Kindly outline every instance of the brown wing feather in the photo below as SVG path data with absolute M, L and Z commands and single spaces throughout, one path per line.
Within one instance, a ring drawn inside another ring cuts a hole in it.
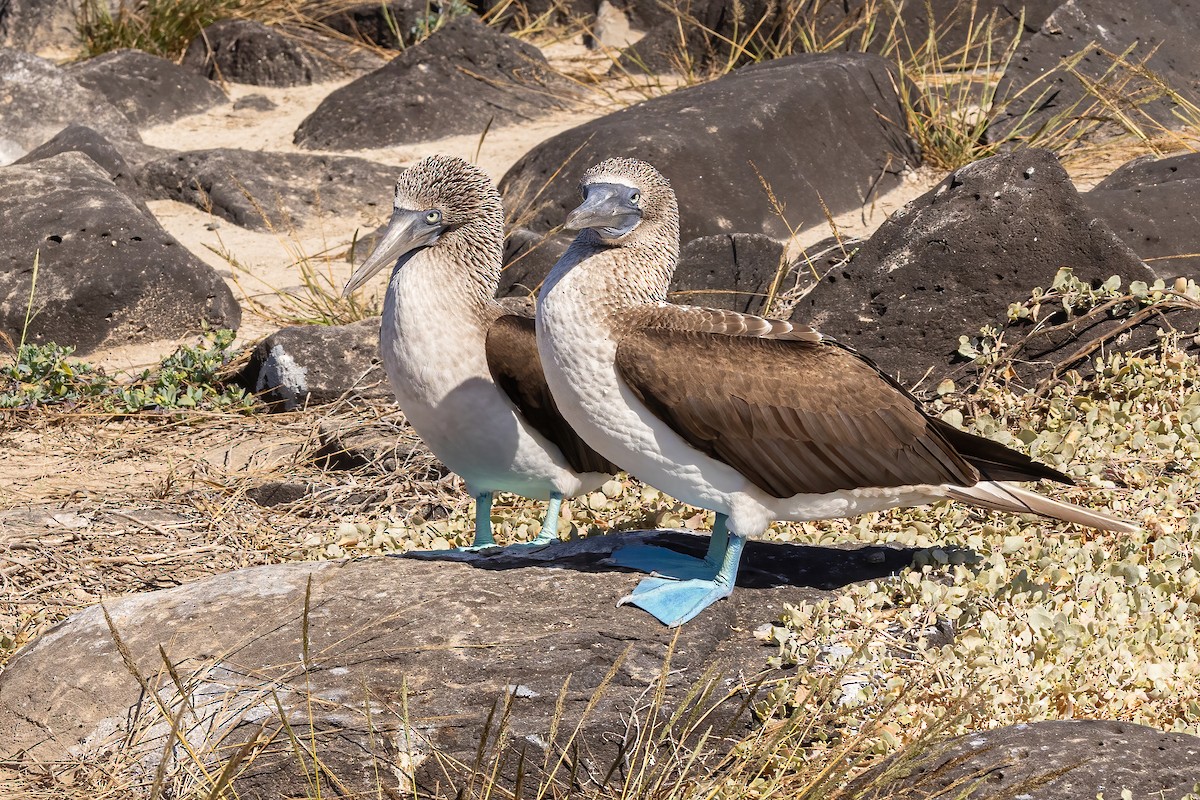
M 858 488 L 950 483 L 970 486 L 981 477 L 906 392 L 899 391 L 869 363 L 843 348 L 823 343 L 812 332 L 728 333 L 728 320 L 711 321 L 682 308 L 677 315 L 660 308 L 655 321 L 629 329 L 619 343 L 616 360 L 620 375 L 647 406 L 697 449 L 734 467 L 756 485 L 776 497 Z
M 578 436 L 558 411 L 544 376 L 536 343 L 535 323 L 532 318 L 506 313 L 493 322 L 488 331 L 485 346 L 489 370 L 495 383 L 504 391 L 527 422 L 544 437 L 559 448 L 573 470 L 579 473 L 616 473 L 618 468 L 593 450 Z

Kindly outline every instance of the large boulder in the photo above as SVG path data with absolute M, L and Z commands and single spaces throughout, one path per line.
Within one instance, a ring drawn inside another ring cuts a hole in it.
M 786 273 L 787 262 L 784 245 L 776 239 L 760 234 L 722 234 L 695 239 L 682 246 L 678 265 L 672 277 L 669 294 L 672 302 L 729 309 L 745 313 L 760 314 L 776 280 Z
M 78 40 L 75 4 L 56 0 L 5 0 L 0 6 L 0 47 L 18 47 L 27 51 L 40 51 L 47 47 L 62 51 L 75 47 Z
M 379 318 L 373 318 L 339 326 L 301 325 L 284 328 L 258 342 L 238 381 L 274 410 L 288 411 L 334 402 L 345 397 L 357 397 L 369 399 L 390 399 L 393 395 L 379 361 Z
M 181 63 L 182 67 L 209 79 L 234 83 L 280 87 L 307 85 L 329 79 L 328 63 L 321 53 L 298 36 L 288 34 L 253 20 L 221 20 L 208 26 L 189 44 Z
M 171 122 L 181 117 L 206 111 L 228 100 L 217 84 L 162 58 L 135 50 L 121 48 L 67 67 L 68 73 L 84 87 L 102 94 L 136 126 L 141 127 Z
M 1180 275 L 1200 281 L 1200 153 L 1187 153 L 1167 158 L 1142 157 L 1124 165 L 1083 196 L 1085 203 L 1143 259 L 1157 275 L 1167 280 Z
M 792 228 L 822 223 L 828 210 L 837 213 L 861 207 L 873 195 L 898 185 L 902 171 L 919 162 L 918 150 L 904 128 L 904 114 L 895 90 L 897 78 L 886 60 L 872 55 L 825 54 L 796 56 L 743 68 L 710 83 L 666 94 L 565 131 L 531 150 L 510 169 L 499 185 L 513 225 L 534 239 L 561 225 L 569 210 L 578 204 L 578 180 L 587 167 L 612 156 L 630 156 L 649 161 L 671 181 L 680 201 L 682 241 L 732 233 L 762 234 L 786 241 Z M 571 240 L 559 235 L 511 265 L 513 283 L 536 286 Z M 783 209 L 786 223 L 772 201 L 771 192 Z
M 374 46 L 396 50 L 402 49 L 413 44 L 423 25 L 427 25 L 441 13 L 443 6 L 423 0 L 389 0 L 385 2 L 340 2 L 329 12 L 317 20 L 322 24 L 344 35 L 358 39 Z
M 1096 118 L 1103 121 L 1095 133 L 1105 135 L 1124 131 L 1117 113 L 1152 133 L 1156 125 L 1180 127 L 1186 124 L 1177 114 L 1178 100 L 1125 69 L 1114 70 L 1114 58 L 1133 48 L 1127 59 L 1134 63 L 1144 62 L 1167 86 L 1192 103 L 1200 103 L 1200 55 L 1192 44 L 1200 35 L 1200 2 L 1189 0 L 1142 4 L 1135 8 L 1120 0 L 1067 0 L 1046 19 L 1038 33 L 1023 42 L 1009 63 L 996 90 L 996 107 L 1001 110 L 986 132 L 989 141 L 1003 141 L 1011 137 L 1026 138 L 1045 128 L 1090 128 Z M 1062 61 L 1082 53 L 1075 69 L 1086 81 L 1099 83 L 1118 101 L 1099 102 L 1076 76 L 1062 68 Z M 1140 94 L 1138 109 L 1130 109 L 1123 100 Z
M 121 153 L 101 134 L 87 126 L 73 124 L 65 128 L 49 140 L 31 150 L 14 163 L 27 164 L 66 152 L 80 152 L 105 170 L 112 181 L 145 215 L 150 215 L 132 169 Z
M 482 743 L 485 772 L 499 760 L 497 797 L 513 789 L 520 771 L 527 786 L 538 786 L 547 763 L 568 760 L 558 775 L 618 787 L 627 774 L 620 763 L 648 724 L 665 724 L 697 685 L 710 685 L 714 694 L 692 702 L 713 709 L 687 743 L 711 726 L 706 752 L 719 754 L 747 729 L 743 703 L 765 667 L 766 655 L 753 630 L 781 615 L 785 604 L 811 603 L 850 581 L 878 578 L 910 564 L 912 552 L 879 547 L 839 549 L 756 542 L 748 544 L 736 591 L 676 632 L 636 608 L 615 606 L 644 576 L 605 565 L 605 559 L 617 545 L 651 540 L 700 555 L 707 539 L 690 534 L 634 532 L 559 543 L 534 553 L 475 554 L 446 551 L 335 562 L 295 563 L 245 569 L 163 591 L 106 600 L 51 629 L 9 661 L 0 680 L 0 754 L 11 768 L 22 762 L 89 761 L 124 747 L 122 762 L 151 775 L 165 752 L 186 762 L 184 742 L 165 746 L 172 726 L 215 776 L 247 740 L 264 743 L 233 771 L 233 789 L 245 800 L 316 795 L 311 774 L 296 757 L 314 743 L 328 781 L 319 790 L 332 796 L 472 796 L 465 785 Z M 664 697 L 652 701 L 660 680 Z
M 1152 283 L 1156 277 L 1118 237 L 1086 207 L 1053 152 L 1031 149 L 985 159 L 954 171 L 938 185 L 891 216 L 847 264 L 828 273 L 796 306 L 792 319 L 806 322 L 868 355 L 886 371 L 911 385 L 931 371 L 934 378 L 947 374 L 958 360 L 959 337 L 978 335 L 981 326 L 1005 321 L 1008 304 L 1028 298 L 1034 287 L 1049 288 L 1061 266 L 1070 267 L 1078 279 L 1098 284 L 1113 276 Z M 1072 331 L 1066 336 L 1024 353 L 1021 378 L 1037 376 L 1056 350 L 1084 332 Z
M 538 48 L 496 31 L 469 15 L 454 19 L 418 45 L 407 49 L 389 64 L 331 93 L 301 124 L 294 135 L 295 143 L 307 149 L 363 149 L 401 145 L 457 134 L 480 133 L 490 124 L 496 127 L 523 122 L 564 107 L 573 92 L 568 82 L 552 73 Z
M 0 168 L 0 214 L 5 222 L 0 251 L 0 330 L 15 341 L 21 338 L 31 291 L 35 313 L 25 339 L 34 342 L 54 341 L 85 354 L 99 348 L 180 337 L 208 328 L 237 328 L 241 311 L 227 286 L 210 267 L 197 259 L 113 184 L 106 171 L 79 152 L 67 152 L 25 165 Z M 35 291 L 32 286 L 34 255 L 41 251 Z
M 66 71 L 46 60 L 20 51 L 0 48 L 0 140 L 8 139 L 28 151 L 48 140 L 69 124 L 85 124 L 105 136 L 128 156 L 127 145 L 140 146 L 140 138 L 128 119 L 99 92 L 83 86 Z
M 310 220 L 317 214 L 350 215 L 380 206 L 389 209 L 397 169 L 357 157 L 224 149 L 169 153 L 147 161 L 139 167 L 138 180 L 148 198 L 182 201 L 249 229 L 285 229 L 294 222 Z
M 1126 722 L 1099 720 L 1061 720 L 1022 724 L 972 733 L 929 748 L 931 752 L 895 776 L 895 764 L 890 761 L 862 775 L 852 786 L 848 794 L 857 797 L 886 797 L 895 800 L 928 800 L 950 796 L 973 800 L 1007 797 L 1023 797 L 1039 800 L 1081 800 L 1085 798 L 1158 798 L 1180 800 L 1191 793 L 1200 782 L 1200 737 L 1179 733 L 1170 733 Z

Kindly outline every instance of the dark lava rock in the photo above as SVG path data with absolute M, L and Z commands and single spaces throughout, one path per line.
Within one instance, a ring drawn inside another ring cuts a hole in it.
M 41 250 L 33 307 L 39 311 L 30 325 L 27 340 L 75 346 L 81 355 L 98 348 L 180 337 L 208 328 L 238 328 L 241 310 L 229 289 L 210 267 L 197 259 L 113 185 L 105 171 L 81 153 L 68 152 L 28 164 L 0 168 L 0 216 L 5 222 L 0 244 L 0 329 L 15 341 L 20 339 L 31 288 L 34 253 Z
M 567 82 L 550 71 L 542 53 L 535 47 L 495 31 L 470 15 L 456 18 L 421 43 L 406 50 L 387 65 L 331 93 L 301 124 L 295 133 L 295 143 L 308 149 L 364 149 L 406 144 L 455 134 L 480 133 L 490 122 L 494 127 L 524 122 L 565 106 L 573 90 Z
M 162 58 L 135 50 L 121 48 L 67 67 L 67 72 L 82 85 L 103 95 L 135 125 L 141 127 L 170 122 L 184 116 L 204 112 L 228 100 L 217 84 Z
M 448 3 L 432 3 L 427 0 L 392 0 L 388 2 L 339 3 L 332 13 L 319 19 L 320 23 L 338 32 L 378 47 L 396 50 L 412 45 L 422 22 L 431 18 L 437 18 Z
M 233 104 L 233 110 L 238 111 L 242 110 L 265 111 L 269 111 L 273 110 L 277 107 L 276 103 L 264 95 L 256 94 L 252 94 L 243 97 L 237 100 Z
M 392 398 L 392 392 L 378 360 L 380 322 L 377 317 L 342 326 L 301 325 L 284 328 L 261 341 L 254 349 L 249 362 L 239 378 L 239 382 L 275 410 L 289 410 L 333 402 L 346 396 L 374 399 Z
M 670 288 L 672 302 L 730 309 L 746 313 L 759 313 L 775 279 L 786 266 L 785 246 L 776 239 L 760 234 L 722 234 L 693 240 L 682 247 L 678 265 L 673 276 Z
M 799 29 L 829 43 L 853 30 L 844 45 L 845 50 L 879 52 L 890 39 L 886 34 L 894 28 L 901 39 L 923 47 L 932 28 L 942 54 L 954 53 L 967 45 L 974 25 L 974 45 L 978 46 L 984 20 L 996 14 L 995 37 L 1005 43 L 1018 33 L 1017 27 L 1022 21 L 1025 32 L 1034 33 L 1062 0 L 901 0 L 882 4 L 865 0 L 786 4 L 753 0 L 696 0 L 687 4 L 674 4 L 678 15 L 667 8 L 657 14 L 647 13 L 646 6 L 657 5 L 649 0 L 632 0 L 630 17 L 653 20 L 646 36 L 622 53 L 619 70 L 659 72 L 676 71 L 683 62 L 700 71 L 730 62 L 745 63 L 756 53 L 775 48 L 795 47 Z M 741 55 L 732 53 L 730 42 L 743 42 L 750 36 L 750 44 Z M 680 37 L 680 17 L 683 21 L 684 35 Z
M 68 72 L 41 58 L 15 50 L 0 49 L 0 139 L 10 139 L 28 151 L 48 140 L 70 124 L 85 124 L 103 135 L 124 152 L 127 144 L 140 144 L 140 138 L 128 119 L 101 93 L 83 86 Z
M 680 200 L 682 242 L 718 234 L 748 233 L 788 239 L 788 225 L 778 216 L 762 183 L 767 181 L 794 228 L 825 220 L 825 207 L 836 213 L 860 207 L 871 195 L 898 185 L 901 171 L 920 162 L 916 148 L 903 127 L 904 116 L 895 89 L 896 78 L 886 60 L 872 55 L 825 54 L 796 56 L 740 69 L 720 79 L 644 102 L 561 133 L 531 150 L 510 169 L 499 185 L 513 226 L 527 229 L 526 242 L 559 226 L 578 201 L 578 179 L 587 168 L 608 157 L 631 156 L 650 162 L 670 180 Z M 562 235 L 506 267 L 508 285 L 537 286 L 570 241 Z M 510 257 L 520 248 L 509 247 Z
M 1049 288 L 1060 267 L 1071 267 L 1078 279 L 1099 283 L 1116 274 L 1126 283 L 1133 280 L 1154 281 L 1154 275 L 1136 256 L 1083 202 L 1053 152 L 1030 149 L 981 160 L 951 173 L 943 182 L 890 217 L 846 265 L 825 276 L 798 304 L 792 318 L 809 323 L 874 359 L 886 372 L 911 385 L 931 370 L 935 380 L 953 368 L 960 335 L 978 335 L 981 326 L 1005 320 L 1008 304 L 1026 299 L 1034 287 Z M 1018 366 L 1020 378 L 1036 376 L 1084 331 L 1077 330 L 1025 352 L 1027 363 Z
M 165 748 L 169 715 L 182 715 L 174 728 L 206 755 L 219 748 L 224 762 L 252 737 L 264 744 L 237 769 L 232 788 L 244 800 L 312 795 L 312 773 L 295 762 L 311 742 L 338 785 L 328 796 L 474 796 L 463 784 L 474 758 L 494 703 L 499 705 L 484 752 L 485 770 L 501 758 L 498 780 L 509 796 L 522 752 L 527 785 L 539 785 L 546 761 L 568 760 L 560 775 L 619 786 L 626 773 L 617 762 L 652 720 L 663 724 L 702 679 L 713 688 L 706 753 L 721 753 L 748 728 L 739 711 L 770 653 L 751 632 L 781 615 L 784 606 L 830 598 L 829 589 L 890 574 L 911 562 L 912 551 L 875 547 L 840 549 L 759 542 L 747 544 L 737 590 L 676 632 L 636 608 L 614 605 L 644 577 L 607 566 L 604 560 L 617 545 L 650 540 L 700 555 L 707 538 L 677 532 L 634 532 L 562 542 L 535 553 L 482 554 L 443 551 L 332 562 L 291 563 L 245 569 L 162 591 L 108 599 L 104 606 L 131 662 L 155 694 L 152 700 L 126 667 L 101 607 L 89 607 L 41 636 L 9 661 L 0 680 L 0 757 L 39 764 L 68 758 L 85 763 L 118 745 L 127 749 L 131 766 L 144 776 L 166 752 L 182 754 L 184 747 Z M 671 652 L 662 709 L 648 709 Z M 498 754 L 492 749 L 502 724 L 509 746 Z M 164 668 L 164 653 L 184 686 L 181 693 Z M 281 716 L 289 723 L 300 746 L 281 727 Z M 571 745 L 566 741 L 585 717 L 586 722 Z
M 1177 800 L 1189 794 L 1200 781 L 1200 737 L 1166 732 L 1126 722 L 1098 720 L 1062 720 L 1022 724 L 968 734 L 935 747 L 932 754 L 905 768 L 906 777 L 881 777 L 892 764 L 888 762 L 864 774 L 848 789 L 848 796 L 900 800 L 929 800 L 950 795 L 968 800 L 1021 797 L 1033 800 L 1081 800 L 1085 798 L 1120 798 L 1126 790 L 1135 798 L 1159 798 Z
M 1095 102 L 1079 79 L 1060 68 L 1060 61 L 1088 49 L 1075 69 L 1088 80 L 1116 84 L 1118 79 L 1111 75 L 1114 56 L 1134 47 L 1129 57 L 1135 64 L 1142 61 L 1168 85 L 1192 103 L 1200 103 L 1200 57 L 1193 43 L 1200 37 L 1200 0 L 1187 0 L 1131 5 L 1120 0 L 1069 0 L 1058 7 L 1045 21 L 1038 33 L 1022 42 L 996 90 L 997 106 L 1003 110 L 987 131 L 989 141 L 1000 141 L 1013 136 L 1028 137 L 1045 126 L 1058 126 L 1061 117 L 1074 118 L 1084 115 L 1106 120 L 1096 133 L 1109 134 L 1124 131 L 1106 107 Z M 1144 95 L 1137 111 L 1122 110 L 1141 125 L 1154 129 L 1144 116 L 1170 128 L 1185 124 L 1175 115 L 1178 104 L 1153 86 L 1135 80 L 1119 93 L 1130 96 L 1138 88 Z
M 1168 282 L 1175 276 L 1184 276 L 1200 281 L 1200 154 L 1188 153 L 1163 159 L 1151 157 L 1139 158 L 1121 167 L 1083 196 L 1085 203 L 1150 266 L 1154 273 Z
M 29 51 L 39 51 L 45 48 L 74 49 L 78 44 L 76 13 L 76 4 L 53 0 L 4 0 L 0 5 L 0 46 L 20 48 Z
M 311 488 L 310 484 L 296 482 L 276 481 L 270 481 L 253 487 L 247 490 L 246 495 L 253 502 L 264 507 L 272 507 L 290 504 L 305 498 Z
M 322 54 L 298 36 L 289 35 L 256 21 L 244 20 L 221 20 L 208 26 L 189 45 L 180 65 L 209 79 L 251 85 L 282 87 L 308 85 L 327 79 L 327 66 Z
M 66 152 L 80 152 L 104 169 L 115 185 L 146 215 L 151 214 L 145 203 L 131 168 L 119 151 L 103 136 L 91 128 L 81 125 L 70 125 L 49 140 L 30 151 L 14 163 L 27 164 Z
M 394 168 L 356 157 L 222 149 L 167 154 L 148 161 L 141 166 L 138 179 L 147 196 L 154 199 L 170 199 L 187 203 L 249 229 L 286 228 L 292 221 L 308 219 L 317 214 L 347 215 L 381 204 L 390 207 L 391 191 L 397 172 Z

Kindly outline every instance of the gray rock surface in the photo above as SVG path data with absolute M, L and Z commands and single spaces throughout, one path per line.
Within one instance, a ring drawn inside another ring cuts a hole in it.
M 291 221 L 306 221 L 318 213 L 350 215 L 367 208 L 381 207 L 381 216 L 388 214 L 397 169 L 357 157 L 222 149 L 164 154 L 142 163 L 137 178 L 148 198 L 179 200 L 249 229 L 286 229 Z
M 414 453 L 421 449 L 420 441 L 411 427 L 394 423 L 379 422 L 366 427 L 358 421 L 331 416 L 322 420 L 318 428 L 318 437 L 320 444 L 316 457 L 323 460 L 327 469 L 351 469 L 370 466 L 379 473 L 390 474 L 404 468 Z
M 1030 149 L 981 160 L 953 172 L 936 187 L 891 216 L 845 266 L 830 273 L 802 299 L 791 318 L 807 322 L 874 359 L 885 371 L 912 385 L 932 369 L 931 381 L 953 370 L 960 335 L 978 335 L 981 326 L 1005 321 L 1008 304 L 1027 298 L 1034 287 L 1049 288 L 1059 268 L 1068 265 L 1080 280 L 1102 282 L 1115 273 L 1128 281 L 1154 281 L 1154 275 L 1120 239 L 1087 208 L 1053 153 Z M 1018 377 L 1032 381 L 1086 330 L 1073 330 L 1027 349 Z
M 380 318 L 372 318 L 347 325 L 335 326 L 305 325 L 284 328 L 261 341 L 255 348 L 238 381 L 248 390 L 260 396 L 264 403 L 276 410 L 289 410 L 333 402 L 347 395 L 371 399 L 387 399 L 393 396 L 378 358 Z
M 730 309 L 746 313 L 760 313 L 776 276 L 786 269 L 785 247 L 780 241 L 761 234 L 739 234 L 700 237 L 683 245 L 670 288 L 672 302 Z
M 762 234 L 785 241 L 789 235 L 787 224 L 778 217 L 760 180 L 767 181 L 794 227 L 816 224 L 826 218 L 822 203 L 835 213 L 860 207 L 867 199 L 898 184 L 902 170 L 919 162 L 918 152 L 900 123 L 903 117 L 889 64 L 877 56 L 832 54 L 796 56 L 741 69 L 714 81 L 646 101 L 561 133 L 531 150 L 508 171 L 500 186 L 513 225 L 540 236 L 559 226 L 578 201 L 578 179 L 589 166 L 611 156 L 633 156 L 650 162 L 670 180 L 680 200 L 682 242 L 715 234 Z M 537 285 L 569 242 L 569 236 L 557 236 L 507 268 L 509 284 Z
M 149 698 L 125 666 L 100 607 L 89 608 L 47 632 L 11 660 L 0 678 L 0 756 L 24 761 L 96 758 L 126 740 L 150 769 L 161 756 L 168 728 L 162 712 L 183 715 L 179 726 L 196 750 L 220 748 L 227 759 L 243 741 L 261 734 L 272 741 L 239 771 L 233 787 L 244 800 L 313 795 L 286 734 L 279 731 L 280 710 L 304 743 L 314 738 L 325 768 L 349 791 L 412 797 L 414 783 L 423 796 L 452 797 L 465 786 L 464 773 L 434 753 L 472 764 L 491 709 L 500 704 L 483 756 L 487 765 L 502 757 L 499 782 L 510 789 L 523 751 L 528 785 L 537 785 L 544 761 L 565 755 L 582 782 L 602 783 L 623 745 L 648 721 L 650 697 L 673 645 L 662 720 L 677 707 L 709 668 L 717 690 L 705 707 L 731 695 L 706 721 L 715 727 L 707 746 L 718 752 L 745 729 L 736 712 L 770 654 L 751 632 L 780 615 L 784 603 L 812 602 L 847 582 L 879 577 L 911 563 L 911 552 L 877 547 L 849 550 L 754 542 L 748 544 L 736 591 L 675 633 L 639 610 L 614 604 L 643 578 L 602 563 L 616 544 L 651 538 L 699 555 L 707 539 L 681 533 L 627 533 L 558 544 L 534 553 L 498 555 L 428 552 L 412 558 L 378 557 L 331 563 L 295 563 L 245 569 L 164 591 L 107 600 L 105 606 L 130 658 L 159 699 Z M 510 736 L 503 752 L 494 750 L 506 695 L 512 698 L 504 725 Z M 570 747 L 564 745 L 595 695 L 586 726 Z M 160 647 L 181 677 L 182 694 L 165 673 Z M 561 721 L 555 734 L 551 722 L 561 702 Z M 623 780 L 620 768 L 607 781 Z
M 1117 0 L 1067 0 L 1045 19 L 1038 33 L 1024 40 L 1009 64 L 996 90 L 997 105 L 1003 110 L 987 131 L 989 141 L 1000 141 L 1014 133 L 1025 137 L 1045 126 L 1058 124 L 1055 117 L 1083 115 L 1107 119 L 1097 134 L 1119 133 L 1125 129 L 1113 119 L 1111 109 L 1088 100 L 1084 83 L 1059 67 L 1062 60 L 1087 49 L 1076 70 L 1090 81 L 1107 80 L 1111 85 L 1119 82 L 1110 72 L 1115 61 L 1103 52 L 1118 56 L 1133 46 L 1130 58 L 1135 64 L 1144 61 L 1166 84 L 1193 103 L 1200 102 L 1200 56 L 1193 44 L 1200 36 L 1200 2 L 1193 0 L 1131 4 Z M 1153 135 L 1154 121 L 1170 128 L 1184 125 L 1176 115 L 1177 103 L 1156 87 L 1136 80 L 1117 92 L 1128 97 L 1140 90 L 1143 102 L 1136 111 L 1121 109 Z
M 0 5 L 0 47 L 16 47 L 32 52 L 47 48 L 72 49 L 77 43 L 77 32 L 76 19 L 72 4 L 61 0 L 5 0 Z
M 69 66 L 66 71 L 84 87 L 102 94 L 136 126 L 141 127 L 171 122 L 184 116 L 203 112 L 228 101 L 225 95 L 217 84 L 162 58 L 133 49 L 119 49 Z
M 331 12 L 319 19 L 320 23 L 342 34 L 356 38 L 375 46 L 398 50 L 413 44 L 420 25 L 430 17 L 437 19 L 440 5 L 423 0 L 389 0 L 385 2 L 340 3 Z
M 1187 153 L 1167 158 L 1142 157 L 1124 165 L 1082 197 L 1086 204 L 1144 260 L 1157 275 L 1168 281 L 1180 275 L 1200 281 L 1200 154 Z
M 49 140 L 31 150 L 14 163 L 29 164 L 65 152 L 80 152 L 105 170 L 115 185 L 146 215 L 150 214 L 130 166 L 123 156 L 103 135 L 84 125 L 70 125 Z
M 1166 732 L 1126 722 L 1098 720 L 1063 720 L 1029 723 L 968 734 L 945 743 L 944 748 L 919 763 L 908 777 L 882 781 L 880 775 L 888 765 L 869 771 L 848 790 L 853 797 L 923 800 L 947 796 L 946 791 L 966 800 L 1023 797 L 1033 800 L 1082 800 L 1086 798 L 1120 798 L 1126 789 L 1136 798 L 1181 799 L 1200 785 L 1200 737 Z
M 106 171 L 79 152 L 67 152 L 28 164 L 0 168 L 0 217 L 5 221 L 0 241 L 0 329 L 15 341 L 20 339 L 31 288 L 34 254 L 41 250 L 34 304 L 37 314 L 30 326 L 26 340 L 75 346 L 80 355 L 97 348 L 179 337 L 199 331 L 203 324 L 211 328 L 237 328 L 241 311 L 229 288 L 213 270 L 190 253 L 113 184 Z
M 527 121 L 566 106 L 574 91 L 568 82 L 551 71 L 539 49 L 494 30 L 470 15 L 452 20 L 426 40 L 406 50 L 387 65 L 331 93 L 300 125 L 293 140 L 306 149 L 364 149 L 407 144 L 456 134 L 481 133 L 490 121 L 494 128 Z
M 126 146 L 140 145 L 140 138 L 128 119 L 99 92 L 84 87 L 67 72 L 49 61 L 17 50 L 0 49 L 0 139 L 9 139 L 28 151 L 50 139 L 65 127 L 72 124 L 85 124 L 103 135 L 124 152 Z
M 182 67 L 209 79 L 251 85 L 282 87 L 308 85 L 329 78 L 329 65 L 320 52 L 299 37 L 251 20 L 220 20 L 207 27 L 189 45 L 181 62 Z

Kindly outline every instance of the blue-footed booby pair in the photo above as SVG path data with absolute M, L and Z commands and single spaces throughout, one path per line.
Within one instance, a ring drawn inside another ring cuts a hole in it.
M 955 499 L 993 510 L 1028 512 L 1110 531 L 1135 531 L 1132 524 L 1027 491 L 1007 481 L 1070 480 L 1067 476 L 999 444 L 965 432 L 926 414 L 916 399 L 864 357 L 807 327 L 733 312 L 669 304 L 665 299 L 680 247 L 677 198 L 666 179 L 647 163 L 618 157 L 591 167 L 582 179 L 583 203 L 568 216 L 565 227 L 581 231 L 543 284 L 537 308 L 537 342 L 546 379 L 566 420 L 589 445 L 636 477 L 681 500 L 727 516 L 715 530 L 707 558 L 700 561 L 662 548 L 635 546 L 614 553 L 616 562 L 659 575 L 644 579 L 624 601 L 640 606 L 668 625 L 680 625 L 732 591 L 745 539 L 762 534 L 772 520 L 816 520 Z
M 434 156 L 420 160 L 404 171 L 396 183 L 392 217 L 374 252 L 352 275 L 343 292 L 349 295 L 384 267 L 394 265 L 385 295 L 380 337 L 381 357 L 401 411 L 430 449 L 447 467 L 462 477 L 476 501 L 475 548 L 494 546 L 490 516 L 493 492 L 504 491 L 550 502 L 535 546 L 556 540 L 560 501 L 597 488 L 617 469 L 576 436 L 559 412 L 542 375 L 532 318 L 505 311 L 494 299 L 502 264 L 504 220 L 501 199 L 493 181 L 478 168 L 458 158 Z

